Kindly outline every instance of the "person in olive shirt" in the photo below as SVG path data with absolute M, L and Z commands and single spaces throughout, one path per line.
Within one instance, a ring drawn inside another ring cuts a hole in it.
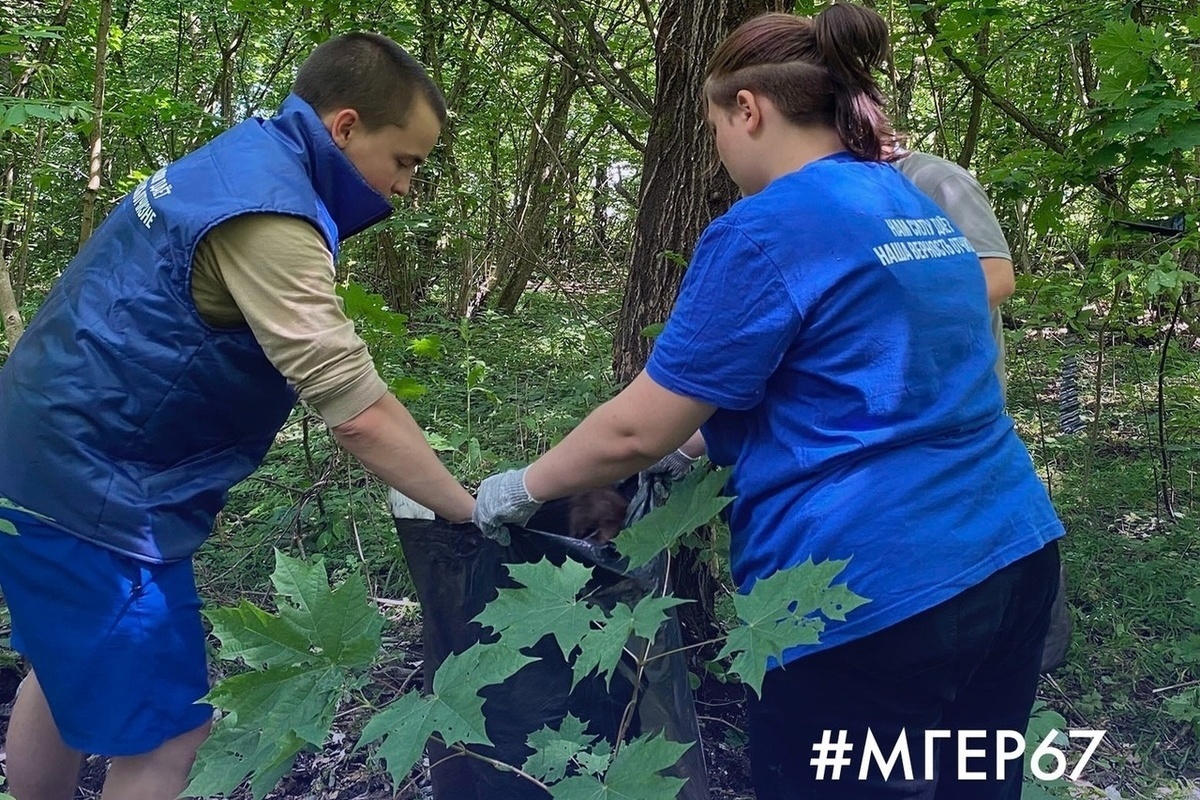
M 334 266 L 339 243 L 391 214 L 390 196 L 407 194 L 414 171 L 433 149 L 447 114 L 441 93 L 419 64 L 393 41 L 375 34 L 345 34 L 319 45 L 301 66 L 291 93 L 271 120 L 250 119 L 153 174 L 118 205 L 64 272 L 0 372 L 0 529 L 20 535 L 0 537 L 0 585 L 11 613 L 13 645 L 32 665 L 12 711 L 6 742 L 8 787 L 21 800 L 72 798 L 83 753 L 112 756 L 103 796 L 109 800 L 173 798 L 183 791 L 198 746 L 208 734 L 213 710 L 199 701 L 208 690 L 204 634 L 191 557 L 209 534 L 230 488 L 257 468 L 299 397 L 317 410 L 339 442 L 377 475 L 453 522 L 470 519 L 475 500 L 438 461 L 410 413 L 388 391 L 334 291 Z

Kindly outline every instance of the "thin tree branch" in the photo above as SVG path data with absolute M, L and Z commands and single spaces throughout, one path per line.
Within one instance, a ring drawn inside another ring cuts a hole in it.
M 644 102 L 637 96 L 630 93 L 616 84 L 601 71 L 583 63 L 570 51 L 544 32 L 522 13 L 503 0 L 484 0 L 488 5 L 509 16 L 552 50 L 557 53 L 580 75 L 589 75 L 602 85 L 618 100 L 644 118 L 650 118 L 652 105 Z

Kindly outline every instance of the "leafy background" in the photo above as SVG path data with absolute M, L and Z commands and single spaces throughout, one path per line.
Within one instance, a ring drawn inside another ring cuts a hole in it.
M 637 234 L 639 213 L 670 215 L 688 194 L 679 187 L 639 205 L 654 120 L 664 118 L 655 86 L 678 84 L 677 113 L 695 115 L 697 103 L 664 41 L 689 24 L 740 12 L 734 1 L 468 0 L 206 0 L 185 4 L 146 0 L 0 0 L 0 361 L 88 231 L 118 199 L 156 168 L 252 113 L 266 113 L 285 95 L 293 68 L 314 43 L 348 27 L 379 30 L 396 38 L 429 65 L 453 108 L 450 125 L 400 215 L 350 243 L 338 268 L 344 299 L 392 388 L 408 403 L 444 460 L 465 483 L 537 456 L 616 389 L 637 338 L 659 321 L 630 287 L 672 285 L 687 259 L 687 245 Z M 1108 730 L 1080 785 L 1043 790 L 1087 796 L 1191 797 L 1200 776 L 1200 594 L 1195 480 L 1200 452 L 1196 220 L 1200 146 L 1200 18 L 1195 0 L 1156 3 L 969 0 L 911 3 L 875 2 L 892 27 L 896 50 L 883 78 L 894 118 L 913 146 L 969 165 L 987 186 L 1013 250 L 1019 288 L 1005 308 L 1010 410 L 1070 531 L 1063 550 L 1076 629 L 1067 665 L 1043 682 L 1036 721 Z M 198 564 L 211 614 L 223 702 L 255 702 L 254 682 L 274 669 L 279 692 L 305 691 L 308 724 L 295 725 L 262 700 L 262 735 L 222 740 L 241 758 L 282 765 L 293 747 L 303 752 L 275 792 L 323 796 L 351 784 L 383 793 L 397 778 L 354 746 L 373 713 L 420 679 L 419 612 L 379 485 L 337 447 L 314 415 L 300 407 L 259 472 L 237 488 Z M 745 795 L 744 736 L 736 710 L 739 687 L 707 664 L 720 642 L 693 663 L 716 782 L 731 796 Z M 696 638 L 723 638 L 738 615 L 723 559 L 727 533 L 718 526 L 682 538 L 698 552 L 678 589 L 696 602 L 678 608 L 712 622 Z M 340 633 L 323 632 L 322 602 L 356 623 Z M 645 743 L 632 751 L 650 767 L 670 757 L 667 745 Z M 542 752 L 571 750 L 578 736 L 546 731 Z M 1080 424 L 1059 424 L 1061 403 L 1077 395 Z M 19 666 L 9 653 L 0 685 L 11 691 Z M 296 562 L 285 579 L 268 554 L 275 550 Z M 339 646 L 301 644 L 300 634 L 340 639 Z M 269 769 L 254 788 L 270 789 Z

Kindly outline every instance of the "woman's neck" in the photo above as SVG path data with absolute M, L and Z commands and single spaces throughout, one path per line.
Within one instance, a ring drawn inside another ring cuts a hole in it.
M 789 124 L 776 129 L 773 135 L 763 141 L 764 167 L 768 177 L 767 183 L 785 175 L 797 171 L 812 162 L 846 150 L 835 128 L 823 125 L 799 126 Z

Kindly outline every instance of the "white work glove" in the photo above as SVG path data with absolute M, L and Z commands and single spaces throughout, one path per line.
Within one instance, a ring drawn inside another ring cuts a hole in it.
M 690 472 L 698 461 L 699 457 L 694 458 L 688 455 L 681 450 L 677 449 L 646 469 L 646 474 L 662 474 L 668 476 L 673 481 L 681 480 Z
M 509 536 L 505 524 L 514 524 L 523 527 L 543 504 L 530 496 L 523 480 L 528 467 L 496 474 L 484 479 L 477 491 L 473 520 L 487 538 L 492 538 L 502 544 L 508 544 Z

